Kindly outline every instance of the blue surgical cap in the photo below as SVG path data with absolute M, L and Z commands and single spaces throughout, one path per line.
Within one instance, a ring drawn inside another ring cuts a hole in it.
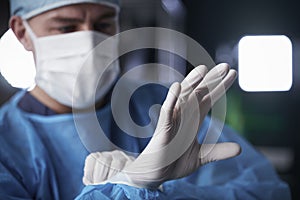
M 120 4 L 119 0 L 10 0 L 11 16 L 16 15 L 21 17 L 24 19 L 28 19 L 44 12 L 60 7 L 74 4 L 85 3 L 93 3 L 111 6 L 119 10 L 119 4 Z

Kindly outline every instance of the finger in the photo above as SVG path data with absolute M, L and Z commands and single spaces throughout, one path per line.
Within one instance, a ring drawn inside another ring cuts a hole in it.
M 207 73 L 207 67 L 204 65 L 199 65 L 199 66 L 192 70 L 182 82 L 181 85 L 181 90 L 180 97 L 181 101 L 186 101 L 189 95 L 195 88 L 203 79 Z
M 119 172 L 127 165 L 133 162 L 134 158 L 125 154 L 124 152 L 117 150 L 113 151 L 101 152 L 94 152 L 87 156 L 85 163 L 84 172 L 83 183 L 86 185 L 93 185 L 105 181 Z
M 229 65 L 225 63 L 223 63 L 218 65 L 210 71 L 208 73 L 205 77 L 203 81 L 195 88 L 194 93 L 195 94 L 197 98 L 201 116 L 200 119 L 204 119 L 202 118 L 207 115 L 213 104 L 212 103 L 216 102 L 226 91 L 228 85 L 228 81 L 232 79 L 232 73 L 229 69 Z M 224 83 L 226 83 L 226 88 L 224 88 Z M 218 88 L 217 90 L 215 89 Z
M 213 85 L 219 83 L 217 82 L 223 79 L 227 74 L 230 68 L 230 66 L 226 63 L 222 63 L 215 66 L 215 67 L 210 70 L 204 78 L 204 80 L 200 83 L 203 83 L 209 86 L 209 85 Z
M 221 98 L 232 85 L 237 76 L 237 72 L 235 70 L 231 69 L 222 81 L 211 91 L 202 98 L 202 108 L 205 107 L 206 107 L 209 109 Z M 199 96 L 204 94 L 198 94 Z
M 180 110 L 176 109 L 175 108 L 176 102 L 178 101 L 180 92 L 181 90 L 181 85 L 177 82 L 172 84 L 170 88 L 166 98 L 161 108 L 159 117 L 155 131 L 153 135 L 144 152 L 153 151 L 151 146 L 157 146 L 157 143 L 159 148 L 162 148 L 159 146 L 165 146 L 160 144 L 166 142 L 164 141 L 168 142 L 170 137 L 172 137 L 172 134 L 163 134 L 169 131 L 166 131 L 174 127 L 174 120 L 173 115 L 180 112 Z M 162 137 L 164 139 L 158 139 L 158 137 Z M 157 140 L 161 140 L 158 143 Z M 179 119 L 175 120 L 176 121 Z M 153 148 L 156 149 L 158 148 Z
M 112 168 L 111 168 L 113 161 L 113 159 L 110 154 L 109 154 L 105 152 L 96 152 L 92 154 L 95 160 L 94 162 L 93 177 L 93 184 L 99 183 L 107 179 Z
M 107 179 L 113 176 L 119 172 L 127 165 L 133 162 L 134 158 L 126 154 L 122 151 L 118 150 L 114 150 L 114 151 L 103 152 L 103 156 L 108 157 L 112 158 L 110 159 L 112 160 L 110 165 L 106 167 L 108 169 L 107 174 L 106 180 Z
M 241 152 L 241 148 L 239 144 L 232 142 L 224 142 L 226 143 L 208 144 L 202 144 L 200 150 L 199 154 L 199 158 L 201 161 L 201 165 L 203 165 L 207 163 L 215 161 L 222 160 L 234 157 L 240 154 Z
M 84 185 L 92 185 L 93 183 L 94 169 L 96 162 L 95 155 L 93 154 L 89 154 L 91 155 L 88 155 L 85 161 L 84 171 L 84 175 L 83 180 Z
M 202 98 L 210 92 L 213 91 L 216 86 L 221 83 L 223 79 L 228 73 L 230 68 L 228 64 L 224 63 L 218 65 L 208 72 L 201 83 L 195 88 L 195 92 L 199 101 L 201 101 Z
M 170 88 L 166 98 L 162 106 L 160 116 L 163 115 L 167 116 L 168 117 L 172 117 L 173 115 L 174 108 L 178 99 L 181 89 L 181 85 L 177 82 L 175 83 L 173 83 Z

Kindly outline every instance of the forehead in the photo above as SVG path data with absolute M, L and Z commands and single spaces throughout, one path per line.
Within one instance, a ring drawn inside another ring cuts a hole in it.
M 84 3 L 82 4 L 77 4 L 65 6 L 53 9 L 40 14 L 36 16 L 31 18 L 30 20 L 34 20 L 34 21 L 38 20 L 49 19 L 60 17 L 71 18 L 84 18 L 88 17 L 91 19 L 96 19 L 103 18 L 114 17 L 118 14 L 115 8 L 105 5 L 96 4 L 88 3 Z

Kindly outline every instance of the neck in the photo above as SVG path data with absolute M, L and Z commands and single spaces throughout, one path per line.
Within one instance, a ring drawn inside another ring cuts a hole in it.
M 72 108 L 64 105 L 58 102 L 43 91 L 40 87 L 36 86 L 35 86 L 33 90 L 30 91 L 31 95 L 33 96 L 39 101 L 43 104 L 48 107 L 54 111 L 59 114 L 70 113 L 72 112 Z
M 43 90 L 40 87 L 36 86 L 35 86 L 33 90 L 30 91 L 30 94 L 43 104 L 55 112 L 59 114 L 71 113 L 72 112 L 72 108 L 68 106 L 66 106 L 60 103 L 51 97 Z M 105 98 L 100 101 L 96 103 L 95 108 L 98 109 L 104 106 L 106 101 L 107 101 L 107 98 Z M 90 108 L 86 109 L 80 110 L 77 110 L 77 112 L 83 112 L 90 111 Z

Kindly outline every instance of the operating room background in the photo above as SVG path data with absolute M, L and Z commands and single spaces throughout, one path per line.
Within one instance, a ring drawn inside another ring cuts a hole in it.
M 246 138 L 273 163 L 281 178 L 290 185 L 294 199 L 300 199 L 300 176 L 298 171 L 300 158 L 300 138 L 299 134 L 300 124 L 299 107 L 300 97 L 300 64 L 299 60 L 300 56 L 300 14 L 297 0 L 254 0 L 250 1 L 240 0 L 219 1 L 215 0 L 123 0 L 123 9 L 121 13 L 121 30 L 127 30 L 132 28 L 148 26 L 156 26 L 170 28 L 185 33 L 200 43 L 208 52 L 216 62 L 227 62 L 234 68 L 238 70 L 238 64 L 237 45 L 239 40 L 246 35 L 287 35 L 293 43 L 293 85 L 289 92 L 245 92 L 241 89 L 236 81 L 227 95 L 227 122 L 242 135 Z M 121 58 L 125 70 L 138 65 L 150 62 L 157 62 L 177 66 L 186 66 L 187 70 L 178 69 L 183 73 L 187 73 L 191 67 L 181 59 L 169 53 L 151 49 L 146 49 L 130 53 Z M 8 0 L 2 1 L 0 3 L 0 36 L 7 30 L 9 16 L 8 11 Z M 11 87 L 0 75 L 0 105 L 19 89 Z

